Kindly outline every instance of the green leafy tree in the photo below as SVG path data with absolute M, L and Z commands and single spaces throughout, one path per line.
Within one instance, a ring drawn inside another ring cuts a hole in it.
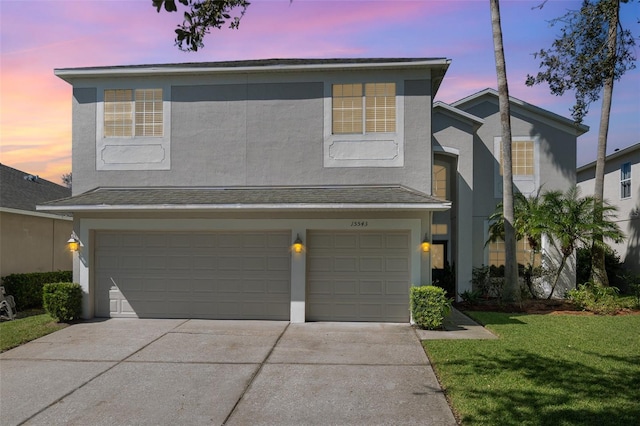
M 184 20 L 182 24 L 177 26 L 175 42 L 182 51 L 196 51 L 204 46 L 203 40 L 206 34 L 210 33 L 211 28 L 221 29 L 226 23 L 230 29 L 237 29 L 250 3 L 245 0 L 176 0 L 151 0 L 157 11 L 178 12 L 178 4 L 182 5 L 181 9 L 184 9 Z
M 504 53 L 499 4 L 499 0 L 490 0 L 493 41 L 498 87 L 501 128 L 503 178 L 503 203 L 505 255 L 505 284 L 502 297 L 506 303 L 519 303 L 521 299 L 518 277 L 518 268 L 516 256 L 516 237 L 514 229 L 514 207 L 512 169 L 512 136 L 510 118 L 510 108 L 506 64 Z
M 599 127 L 594 196 L 596 203 L 603 204 L 604 169 L 614 81 L 619 80 L 626 71 L 635 68 L 634 38 L 630 31 L 623 29 L 620 20 L 620 3 L 630 3 L 630 0 L 584 0 L 580 9 L 570 11 L 561 17 L 551 21 L 552 25 L 563 24 L 560 34 L 549 49 L 543 49 L 534 54 L 541 59 L 540 66 L 542 70 L 534 76 L 528 75 L 525 83 L 529 86 L 542 83 L 547 83 L 552 94 L 562 95 L 567 91 L 573 91 L 575 95 L 575 104 L 572 109 L 572 116 L 577 123 L 581 123 L 588 112 L 590 105 L 602 96 L 602 106 Z M 599 285 L 608 285 L 604 263 L 603 235 L 596 235 L 592 249 L 592 280 Z M 600 214 L 603 209 L 595 209 L 593 214 Z

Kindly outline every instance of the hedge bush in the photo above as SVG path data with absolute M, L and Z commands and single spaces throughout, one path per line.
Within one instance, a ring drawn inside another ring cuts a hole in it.
M 451 299 L 447 298 L 445 290 L 439 287 L 433 286 L 411 287 L 410 297 L 411 313 L 414 321 L 419 328 L 432 329 L 441 328 L 445 317 L 451 312 Z
M 68 282 L 62 282 L 58 283 L 53 283 L 45 284 L 43 288 L 43 300 L 44 308 L 50 316 L 60 322 L 64 322 L 79 319 L 82 313 L 82 290 L 79 284 Z
M 28 309 L 37 309 L 43 307 L 43 286 L 48 283 L 65 282 L 70 282 L 73 280 L 72 271 L 55 271 L 53 272 L 39 272 L 33 273 L 13 274 L 2 277 L 2 284 L 5 288 L 6 294 L 14 296 L 16 304 L 16 310 L 20 311 Z

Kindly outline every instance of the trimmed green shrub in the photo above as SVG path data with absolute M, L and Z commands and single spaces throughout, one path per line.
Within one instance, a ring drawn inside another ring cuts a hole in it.
M 619 293 L 617 287 L 603 287 L 597 286 L 590 282 L 578 285 L 577 289 L 567 291 L 567 298 L 574 302 L 580 309 L 600 314 L 607 315 L 613 314 L 618 311 L 621 307 L 617 297 Z
M 411 314 L 417 326 L 427 329 L 434 329 L 441 328 L 443 323 L 444 317 L 450 313 L 451 309 L 451 299 L 447 298 L 445 290 L 439 287 L 433 286 L 422 286 L 420 287 L 411 287 L 410 294 Z
M 63 282 L 59 283 L 54 283 L 46 284 L 43 288 L 43 300 L 44 308 L 50 316 L 60 322 L 66 322 L 80 318 L 82 311 L 82 290 L 79 284 L 68 282 Z
M 61 282 L 70 282 L 73 280 L 72 271 L 55 271 L 53 272 L 39 272 L 33 273 L 13 274 L 2 277 L 2 284 L 5 288 L 6 294 L 13 296 L 16 303 L 16 310 L 20 311 L 28 309 L 37 309 L 43 307 L 43 286 L 48 283 Z

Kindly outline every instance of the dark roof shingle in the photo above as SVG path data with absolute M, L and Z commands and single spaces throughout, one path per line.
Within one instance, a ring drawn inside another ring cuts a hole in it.
M 29 211 L 36 211 L 36 205 L 50 201 L 70 197 L 72 193 L 70 189 L 22 171 L 0 164 L 0 207 Z
M 400 185 L 393 186 L 336 186 L 314 187 L 241 187 L 219 188 L 100 188 L 71 198 L 43 204 L 38 210 L 61 210 L 68 207 L 70 211 L 104 208 L 106 210 L 118 209 L 163 208 L 223 208 L 252 207 L 263 208 L 267 206 L 278 208 L 314 206 L 319 208 L 343 205 L 356 206 L 384 205 L 391 207 L 395 205 L 414 206 L 437 205 L 441 206 L 448 202 Z

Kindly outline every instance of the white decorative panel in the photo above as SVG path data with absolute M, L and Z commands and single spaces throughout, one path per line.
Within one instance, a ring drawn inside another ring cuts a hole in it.
M 105 145 L 101 152 L 101 159 L 103 164 L 119 164 L 123 165 L 138 164 L 151 164 L 156 163 L 161 164 L 165 158 L 165 151 L 162 145 L 158 144 L 146 144 L 144 145 Z

